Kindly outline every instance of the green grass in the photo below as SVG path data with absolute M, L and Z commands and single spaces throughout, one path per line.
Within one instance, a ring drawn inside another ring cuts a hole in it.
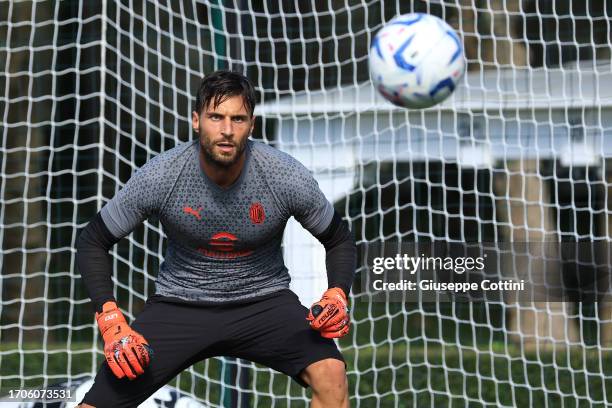
M 500 343 L 484 349 L 473 347 L 444 346 L 431 342 L 415 346 L 406 338 L 391 344 L 387 342 L 377 347 L 345 348 L 343 353 L 349 365 L 349 379 L 353 405 L 362 407 L 449 406 L 453 407 L 544 406 L 602 407 L 612 401 L 612 353 L 600 353 L 594 349 L 573 349 L 569 352 L 542 351 L 523 352 Z M 95 371 L 102 358 L 91 353 L 89 344 L 74 344 L 69 353 L 60 346 L 49 346 L 44 354 L 39 351 L 40 345 L 26 344 L 19 353 L 15 344 L 1 344 L 0 349 L 0 387 L 4 390 L 15 387 L 35 387 L 43 384 L 43 372 L 52 377 L 50 383 Z M 307 393 L 285 376 L 259 369 L 251 372 L 249 393 L 252 406 L 306 407 Z M 215 405 L 220 405 L 227 387 L 222 384 L 224 366 L 218 358 L 195 364 L 192 370 L 195 374 L 184 372 L 171 383 Z

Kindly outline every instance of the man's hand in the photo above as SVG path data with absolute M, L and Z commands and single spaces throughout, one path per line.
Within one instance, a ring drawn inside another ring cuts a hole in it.
M 307 319 L 313 329 L 319 331 L 322 337 L 329 338 L 338 338 L 348 334 L 350 328 L 350 324 L 348 304 L 345 293 L 342 289 L 334 287 L 327 290 L 323 295 L 322 299 L 312 305 L 308 314 Z
M 96 319 L 105 344 L 104 349 L 105 357 L 109 367 L 117 378 L 122 378 L 126 376 L 131 380 L 144 373 L 144 369 L 149 363 L 152 351 L 145 339 L 138 333 L 130 328 L 121 312 L 114 301 L 104 303 L 102 313 L 96 313 Z

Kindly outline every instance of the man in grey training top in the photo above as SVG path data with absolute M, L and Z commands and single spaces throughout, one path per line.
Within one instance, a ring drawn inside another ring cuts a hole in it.
M 96 311 L 96 317 L 104 342 L 106 362 L 102 364 L 91 389 L 84 397 L 80 407 L 135 407 L 189 366 L 208 357 L 225 356 L 254 361 L 289 375 L 303 386 L 312 388 L 312 407 L 349 407 L 349 397 L 344 360 L 332 339 L 344 336 L 349 332 L 348 297 L 355 271 L 356 251 L 350 231 L 326 199 L 309 171 L 294 158 L 265 144 L 249 140 L 254 124 L 255 91 L 247 78 L 235 72 L 217 71 L 204 78 L 197 93 L 192 125 L 199 138 L 156 156 L 135 173 L 125 186 L 84 229 L 77 242 L 77 264 Z M 130 327 L 116 304 L 111 277 L 112 265 L 108 250 L 152 214 L 159 219 L 168 238 L 167 250 L 157 278 L 155 294 L 148 299 L 144 308 Z M 310 310 L 301 305 L 296 295 L 289 290 L 290 277 L 283 261 L 281 242 L 286 222 L 293 216 L 326 247 L 326 264 L 329 288 Z

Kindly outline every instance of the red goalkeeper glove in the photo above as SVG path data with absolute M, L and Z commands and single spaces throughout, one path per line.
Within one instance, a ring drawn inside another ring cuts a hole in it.
M 342 289 L 334 287 L 327 290 L 323 295 L 322 299 L 312 305 L 308 314 L 307 319 L 313 329 L 319 331 L 322 337 L 329 338 L 337 338 L 345 336 L 350 331 L 350 324 L 348 302 L 345 294 Z
M 144 373 L 144 369 L 149 363 L 152 351 L 145 339 L 138 333 L 130 328 L 121 312 L 114 301 L 109 301 L 103 304 L 103 309 L 101 313 L 96 313 L 96 319 L 105 344 L 104 349 L 105 357 L 109 367 L 117 378 L 122 379 L 125 375 L 131 380 Z

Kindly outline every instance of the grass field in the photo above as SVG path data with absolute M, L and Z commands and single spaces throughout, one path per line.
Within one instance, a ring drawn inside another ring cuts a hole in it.
M 408 343 L 399 343 L 345 350 L 344 354 L 349 365 L 349 378 L 354 407 L 358 399 L 361 407 L 446 406 L 494 407 L 499 406 L 542 406 L 603 407 L 612 400 L 612 353 L 602 354 L 596 350 L 574 349 L 567 354 L 552 351 L 523 353 L 501 345 L 483 350 L 472 347 L 461 347 L 430 345 L 413 347 Z M 34 350 L 40 347 L 34 344 L 25 345 L 21 353 L 16 351 L 16 344 L 3 344 L 0 348 L 0 365 L 1 389 L 31 387 L 42 385 L 44 371 L 51 379 L 49 383 L 60 382 L 68 377 L 90 372 L 101 362 L 101 355 L 92 355 L 87 344 L 73 344 L 70 353 L 60 347 L 48 347 L 47 354 Z M 247 393 L 252 406 L 307 407 L 304 391 L 287 377 L 259 368 L 250 372 L 250 389 Z M 193 374 L 185 372 L 171 382 L 187 392 L 192 393 L 215 406 L 222 405 L 227 389 L 221 382 L 228 365 L 223 365 L 219 358 L 196 364 L 192 369 Z

